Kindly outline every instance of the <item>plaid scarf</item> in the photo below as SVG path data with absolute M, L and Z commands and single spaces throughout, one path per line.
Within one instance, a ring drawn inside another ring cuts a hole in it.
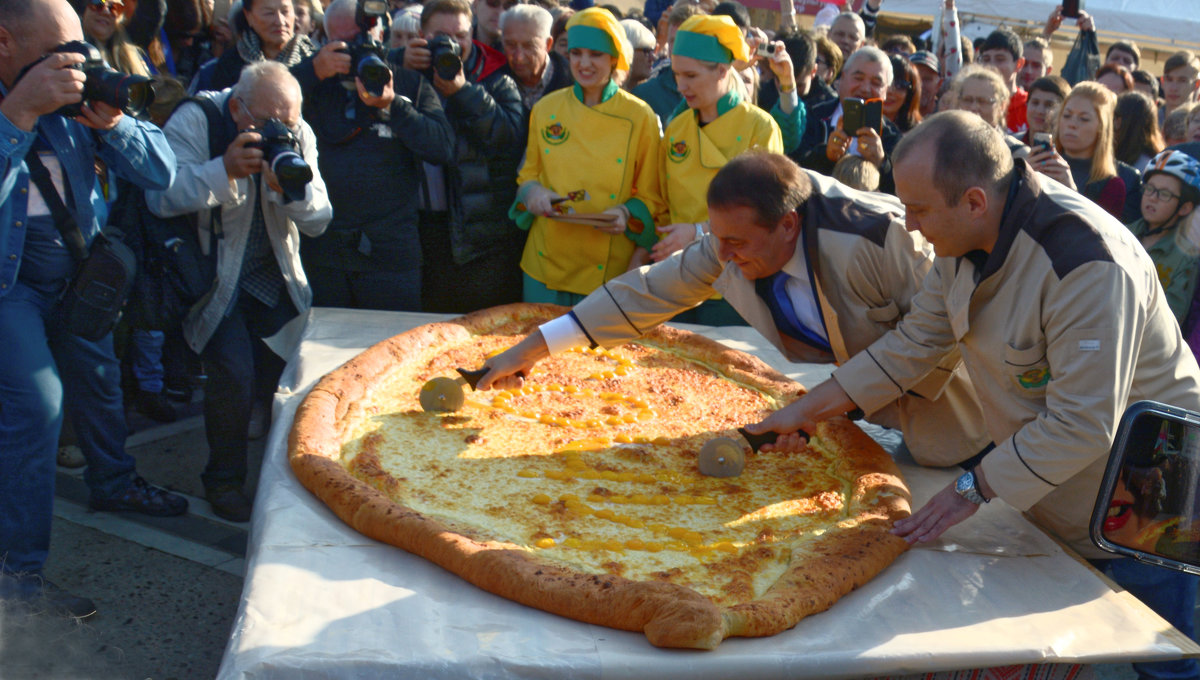
M 275 60 L 290 68 L 306 57 L 318 51 L 306 35 L 296 35 L 286 44 L 275 58 Z M 249 64 L 265 59 L 261 47 L 261 41 L 258 35 L 252 30 L 247 30 L 241 34 L 237 43 L 237 50 L 245 63 Z

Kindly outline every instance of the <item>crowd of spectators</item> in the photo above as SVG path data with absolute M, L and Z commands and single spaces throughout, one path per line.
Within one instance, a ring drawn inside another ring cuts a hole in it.
M 628 12 L 587 0 L 428 0 L 422 4 L 391 0 L 390 15 L 374 16 L 357 0 L 239 0 L 230 5 L 199 0 L 72 0 L 82 33 L 114 70 L 154 78 L 158 95 L 149 122 L 124 121 L 112 129 L 143 136 L 171 170 L 109 159 L 100 181 L 113 214 L 141 216 L 121 228 L 137 230 L 151 220 L 189 219 L 211 279 L 177 324 L 160 324 L 129 313 L 123 341 L 127 399 L 155 420 L 171 420 L 202 374 L 210 459 L 202 480 L 215 513 L 237 522 L 249 519 L 251 500 L 244 492 L 247 439 L 262 433 L 268 400 L 286 354 L 289 323 L 313 305 L 385 310 L 463 313 L 517 301 L 574 303 L 612 277 L 677 252 L 707 232 L 705 191 L 715 172 L 741 152 L 758 148 L 786 154 L 799 164 L 863 190 L 893 192 L 892 152 L 903 136 L 939 110 L 968 110 L 1005 133 L 1013 155 L 1128 223 L 1154 257 L 1186 337 L 1198 336 L 1197 245 L 1185 225 L 1200 197 L 1199 57 L 1184 49 L 1168 57 L 1161 78 L 1143 70 L 1138 45 L 1115 41 L 1088 78 L 1060 78 L 1050 40 L 1063 21 L 1059 7 L 1033 38 L 1000 27 L 975 45 L 961 33 L 955 0 L 944 0 L 930 38 L 876 35 L 880 0 L 818 19 L 813 30 L 800 30 L 786 0 L 777 32 L 754 26 L 747 9 L 734 0 L 647 0 L 644 11 Z M 117 475 L 93 484 L 94 506 L 159 514 L 183 512 L 182 498 L 143 482 L 122 457 Z M 124 427 L 98 435 L 88 408 L 114 410 L 111 400 L 70 399 L 66 405 L 84 456 L 57 460 L 103 472 L 97 446 L 119 458 Z M 717 325 L 739 321 L 716 297 L 680 319 Z M 56 263 L 30 234 L 19 283 Z M 311 176 L 297 184 L 277 167 L 271 145 L 284 145 Z M 19 0 L 0 0 L 0 39 L 26 18 Z M 61 407 L 46 414 L 37 441 L 57 437 Z M 13 93 L 21 65 L 9 59 L 0 70 L 6 95 Z M 110 341 L 87 349 L 97 361 L 116 361 Z M 65 0 L 37 0 L 35 11 L 60 12 Z M 56 352 L 65 392 L 74 375 Z M 1094 33 L 1092 18 L 1081 12 L 1077 29 Z M 391 71 L 381 82 L 368 75 L 373 64 Z M 24 568 L 37 572 L 38 542 Z M 879 121 L 871 121 L 872 100 L 881 102 Z M 47 45 L 74 34 L 64 27 Z

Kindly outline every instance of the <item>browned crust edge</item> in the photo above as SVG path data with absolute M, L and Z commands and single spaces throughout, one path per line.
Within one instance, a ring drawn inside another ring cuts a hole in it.
M 692 589 L 673 584 L 635 581 L 616 576 L 585 574 L 539 560 L 523 551 L 500 544 L 478 541 L 454 532 L 440 522 L 408 508 L 351 475 L 339 463 L 343 420 L 349 408 L 364 396 L 368 386 L 409 353 L 471 334 L 483 333 L 510 321 L 544 321 L 564 313 L 564 308 L 552 305 L 515 304 L 484 310 L 446 322 L 425 325 L 378 343 L 323 378 L 298 407 L 289 439 L 289 461 L 298 479 L 342 520 L 365 535 L 426 558 L 476 586 L 519 603 L 592 624 L 644 633 L 655 646 L 713 649 L 726 637 L 771 635 L 791 627 L 804 616 L 828 608 L 841 596 L 870 579 L 906 548 L 904 541 L 886 533 L 893 520 L 908 513 L 907 493 L 891 458 L 860 430 L 846 421 L 849 430 L 824 424 L 821 435 L 868 452 L 858 466 L 870 473 L 858 476 L 855 497 L 869 497 L 882 488 L 902 491 L 904 496 L 879 508 L 863 529 L 821 542 L 817 562 L 797 560 L 763 598 L 723 610 Z M 654 342 L 679 349 L 783 401 L 803 393 L 803 389 L 759 359 L 689 332 L 660 326 L 648 335 Z

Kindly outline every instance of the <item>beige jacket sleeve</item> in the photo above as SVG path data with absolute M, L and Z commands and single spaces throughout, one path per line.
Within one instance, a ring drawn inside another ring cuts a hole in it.
M 953 262 L 940 260 L 929 271 L 919 292 L 912 298 L 911 307 L 895 329 L 882 336 L 863 351 L 850 358 L 833 373 L 833 377 L 857 405 L 867 413 L 871 413 L 898 399 L 941 365 L 946 365 L 948 356 L 956 349 L 956 339 L 950 325 L 945 303 Z
M 691 244 L 666 260 L 628 272 L 607 282 L 575 306 L 573 314 L 591 340 L 603 347 L 612 347 L 639 336 L 671 318 L 676 314 L 699 304 L 715 293 L 713 285 L 724 269 L 715 252 L 716 238 L 710 235 Z

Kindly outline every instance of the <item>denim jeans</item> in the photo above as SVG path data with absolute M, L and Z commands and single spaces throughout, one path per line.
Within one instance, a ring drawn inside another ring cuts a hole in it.
M 1139 562 L 1131 558 L 1106 560 L 1093 560 L 1093 564 L 1189 638 L 1195 640 L 1194 617 L 1197 595 L 1197 587 L 1200 577 L 1169 569 Z M 1195 659 L 1181 659 L 1171 661 L 1131 664 L 1140 678 L 1167 679 L 1176 680 L 1200 678 L 1200 667 Z
M 136 381 L 137 387 L 140 391 L 157 394 L 162 392 L 164 385 L 164 369 L 162 360 L 165 337 L 164 331 L 133 329 L 131 335 L 131 341 L 128 348 L 130 355 L 132 372 Z
M 54 317 L 56 294 L 33 289 L 18 279 L 6 296 L 0 297 L 0 344 L 4 355 L 0 363 L 0 573 L 40 573 L 48 552 L 54 490 L 57 443 L 65 409 L 69 413 L 82 451 L 88 463 L 84 476 L 94 498 L 106 499 L 122 494 L 134 478 L 135 462 L 125 449 L 126 428 L 120 386 L 120 368 L 114 353 L 111 335 L 97 342 L 86 341 L 65 331 Z

